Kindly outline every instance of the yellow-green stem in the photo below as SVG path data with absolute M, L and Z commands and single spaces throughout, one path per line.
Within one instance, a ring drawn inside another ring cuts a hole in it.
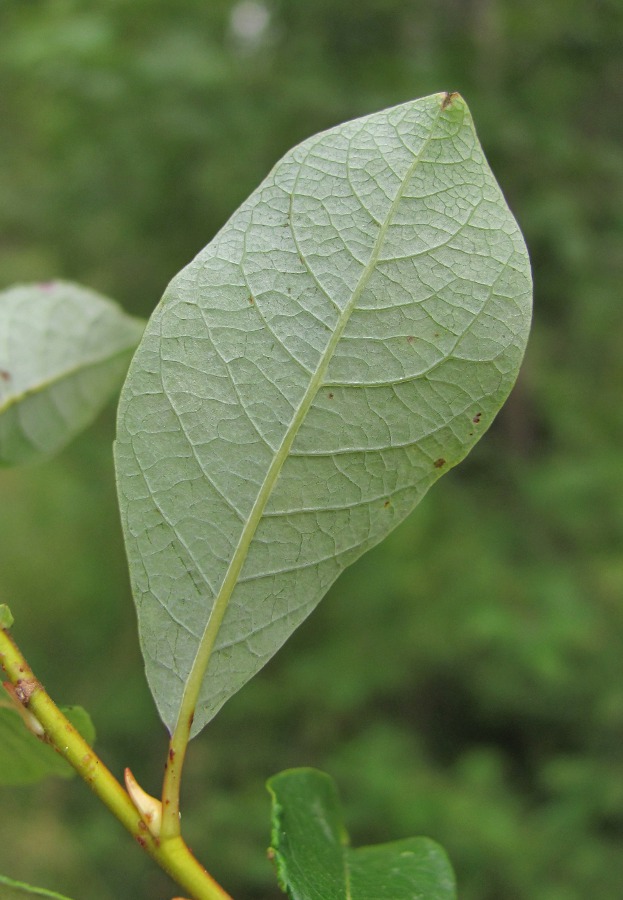
M 153 836 L 125 790 L 54 703 L 35 676 L 7 629 L 0 628 L 0 664 L 14 687 L 17 698 L 39 721 L 45 732 L 45 737 L 66 760 L 140 845 L 175 882 L 194 900 L 233 900 L 222 887 L 213 879 L 195 858 L 179 834 Z

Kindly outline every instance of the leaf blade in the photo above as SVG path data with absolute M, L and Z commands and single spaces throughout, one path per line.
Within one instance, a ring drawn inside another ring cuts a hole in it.
M 514 382 L 528 332 L 530 287 L 529 266 L 523 240 L 483 156 L 464 102 L 458 99 L 446 107 L 439 95 L 351 122 L 312 138 L 290 152 L 208 246 L 171 284 L 149 324 L 121 395 L 116 453 L 121 510 L 148 679 L 164 722 L 172 731 L 190 696 L 200 695 L 192 733 L 197 733 L 239 687 L 261 667 L 312 609 L 341 571 L 403 519 L 440 475 L 461 460 L 489 424 Z
M 455 900 L 456 888 L 453 873 L 444 851 L 433 841 L 427 838 L 410 838 L 376 846 L 352 849 L 344 826 L 339 798 L 333 781 L 325 773 L 312 769 L 294 769 L 280 773 L 269 780 L 267 786 L 272 799 L 272 827 L 271 848 L 280 885 L 293 900 L 436 900 Z
M 2 707 L 0 711 L 0 785 L 13 786 L 31 784 L 49 776 L 71 778 L 75 773 L 68 763 L 48 744 L 41 741 L 27 729 L 16 710 Z M 95 742 L 95 730 L 92 721 L 87 712 L 80 706 L 61 708 L 62 712 L 90 745 Z
M 57 452 L 92 421 L 124 378 L 130 357 L 142 334 L 144 323 L 125 314 L 118 305 L 94 292 L 70 283 L 58 281 L 47 284 L 16 286 L 0 293 L 0 465 L 15 465 L 47 457 Z

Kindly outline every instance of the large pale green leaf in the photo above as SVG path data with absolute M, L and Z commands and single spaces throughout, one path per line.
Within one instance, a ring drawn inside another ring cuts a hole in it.
M 34 734 L 29 731 L 16 710 L 2 706 L 0 710 L 0 785 L 20 785 L 32 783 L 49 776 L 72 777 L 74 770 L 54 748 L 38 739 Z M 63 713 L 89 744 L 93 744 L 95 737 L 95 729 L 87 712 L 81 706 L 61 708 Z
M 0 293 L 0 465 L 10 465 L 30 461 L 53 454 L 90 423 L 122 382 L 132 353 L 142 334 L 144 323 L 125 314 L 117 304 L 91 291 L 73 284 L 58 281 L 40 284 L 17 286 Z
M 292 900 L 456 900 L 454 875 L 443 849 L 429 838 L 416 837 L 354 850 L 349 847 L 338 795 L 333 781 L 324 773 L 311 769 L 297 769 L 283 772 L 269 780 L 268 787 L 272 797 L 272 851 L 280 884 Z
M 49 898 L 49 900 L 70 900 L 66 896 L 40 888 L 35 888 L 26 884 L 12 880 L 4 876 L 0 875 L 0 900 L 24 900 L 29 897 L 40 897 Z
M 460 96 L 439 94 L 357 120 L 313 137 L 288 153 L 209 245 L 172 282 L 150 320 L 121 395 L 116 452 L 120 504 L 148 679 L 164 722 L 174 728 L 185 689 L 192 692 L 206 669 L 194 720 L 194 734 L 260 668 L 312 610 L 340 572 L 399 523 L 443 473 L 460 461 L 489 425 L 514 383 L 527 338 L 531 298 L 529 263 L 524 241 L 483 155 L 467 108 Z

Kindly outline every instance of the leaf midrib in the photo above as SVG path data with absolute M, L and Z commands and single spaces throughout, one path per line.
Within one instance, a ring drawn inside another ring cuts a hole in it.
M 187 722 L 194 712 L 203 681 L 221 625 L 256 531 L 262 518 L 266 505 L 300 428 L 303 423 L 320 387 L 337 345 L 362 293 L 375 269 L 387 232 L 416 168 L 429 145 L 443 110 L 441 102 L 431 126 L 430 131 L 404 177 L 379 232 L 368 261 L 348 302 L 344 308 L 307 389 L 271 463 L 244 527 L 219 591 L 216 597 L 185 686 L 178 713 L 177 724 Z M 292 194 L 290 200 L 290 227 L 294 234 L 292 221 Z

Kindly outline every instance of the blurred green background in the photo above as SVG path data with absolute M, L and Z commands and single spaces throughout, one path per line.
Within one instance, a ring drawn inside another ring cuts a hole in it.
M 341 787 L 355 844 L 425 833 L 443 842 L 455 864 L 462 900 L 621 900 L 623 879 L 623 466 L 621 462 L 623 359 L 623 7 L 619 0 L 411 0 L 257 0 L 0 0 L 0 285 L 59 277 L 78 280 L 121 301 L 131 313 L 147 316 L 169 280 L 212 236 L 288 147 L 323 127 L 431 92 L 459 89 L 469 102 L 486 153 L 527 238 L 535 274 L 535 325 L 520 382 L 489 434 L 462 466 L 439 484 L 398 532 L 349 571 L 281 653 L 233 700 L 190 748 L 183 821 L 189 842 L 237 900 L 272 900 L 279 896 L 265 852 L 269 838 L 266 778 L 285 766 L 316 765 L 333 774 Z M 129 764 L 143 786 L 157 793 L 166 741 L 144 682 L 117 514 L 111 456 L 114 409 L 55 462 L 0 474 L 0 602 L 9 602 L 16 616 L 15 632 L 38 675 L 59 702 L 84 704 L 92 713 L 99 731 L 98 750 L 117 775 Z M 78 782 L 50 782 L 0 793 L 0 872 L 86 900 L 167 900 L 175 890 Z

